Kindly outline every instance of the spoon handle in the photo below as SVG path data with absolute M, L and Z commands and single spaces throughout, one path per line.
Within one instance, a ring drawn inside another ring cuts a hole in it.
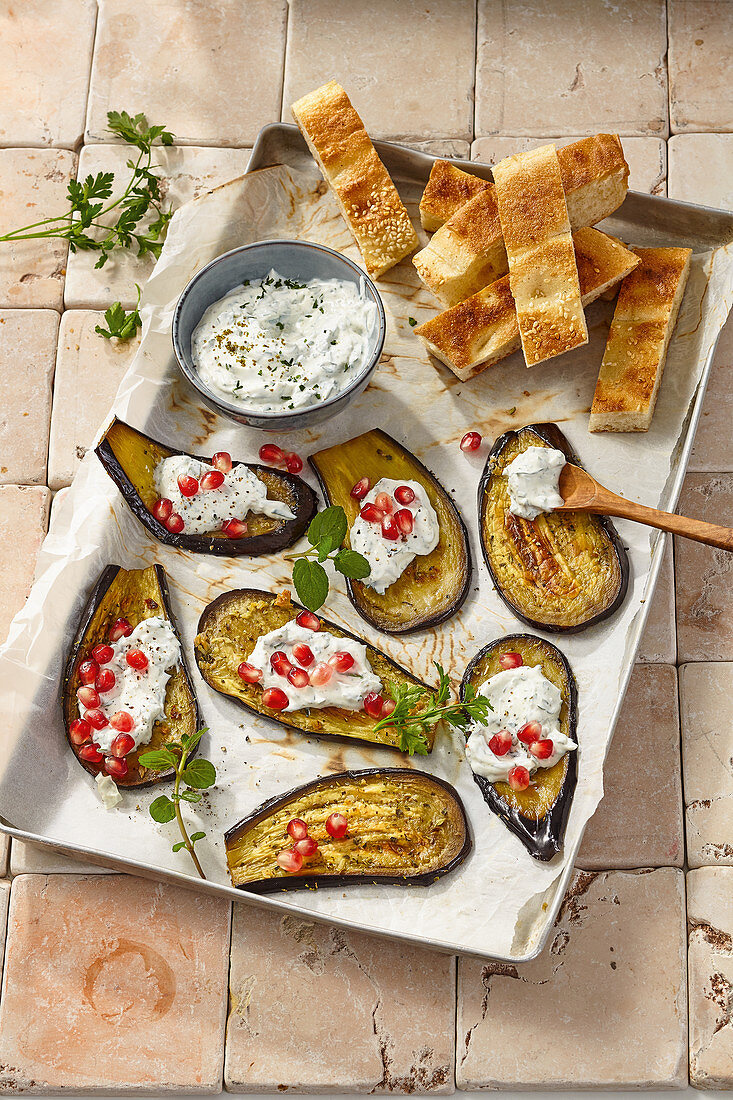
M 628 519 L 703 543 L 733 552 L 733 529 L 669 513 L 630 501 L 607 490 L 598 494 L 593 502 L 583 508 L 587 511 Z

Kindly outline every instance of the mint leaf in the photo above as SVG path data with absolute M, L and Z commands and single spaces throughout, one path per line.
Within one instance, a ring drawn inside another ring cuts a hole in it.
M 165 771 L 172 767 L 176 767 L 177 761 L 171 752 L 165 749 L 151 751 L 140 755 L 139 759 L 139 763 L 150 770 L 157 771 Z
M 181 850 L 186 846 L 184 841 L 180 841 L 172 844 L 172 851 L 175 853 Z
M 322 606 L 327 597 L 329 589 L 328 577 L 323 566 L 316 562 L 306 558 L 299 558 L 294 562 L 293 571 L 293 581 L 299 600 L 308 610 L 315 612 Z
M 206 833 L 202 831 L 197 831 L 191 835 L 190 840 L 194 845 L 198 840 L 203 839 L 206 835 Z
M 195 759 L 186 766 L 182 773 L 182 779 L 189 787 L 205 789 L 213 785 L 216 781 L 216 771 L 214 766 L 210 761 L 202 759 Z
M 152 802 L 149 808 L 150 815 L 158 823 L 166 823 L 171 821 L 175 816 L 175 807 L 172 801 L 166 795 L 161 795 Z
M 307 537 L 312 546 L 316 546 L 326 537 L 331 538 L 333 547 L 340 546 L 347 533 L 347 522 L 344 509 L 335 504 L 316 514 L 307 531 Z
M 335 568 L 344 576 L 351 579 L 361 579 L 370 575 L 370 567 L 369 563 L 362 555 L 355 551 L 347 548 L 338 551 L 334 556 L 333 560 Z
M 185 801 L 195 803 L 201 800 L 202 796 L 200 792 L 195 790 L 185 790 L 180 793 L 180 798 Z

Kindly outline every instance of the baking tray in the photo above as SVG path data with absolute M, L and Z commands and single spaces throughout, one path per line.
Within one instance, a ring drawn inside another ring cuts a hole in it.
M 548 935 L 568 883 L 582 833 L 575 835 L 563 854 L 562 865 L 542 897 L 535 897 L 532 912 L 525 914 L 521 934 L 514 937 L 509 949 L 497 950 L 489 931 L 481 942 L 464 943 L 458 934 L 419 933 L 419 922 L 397 930 L 359 915 L 316 911 L 297 893 L 259 898 L 236 891 L 220 882 L 202 882 L 182 870 L 151 858 L 124 858 L 81 829 L 74 835 L 51 828 L 51 808 L 68 790 L 69 775 L 76 784 L 84 774 L 72 760 L 63 738 L 37 728 L 40 713 L 51 727 L 57 716 L 49 710 L 60 678 L 61 652 L 34 684 L 32 698 L 23 699 L 24 663 L 43 642 L 30 624 L 40 611 L 37 585 L 26 609 L 18 615 L 0 658 L 2 682 L 10 698 L 2 733 L 2 774 L 0 778 L 0 829 L 17 838 L 47 844 L 66 855 L 113 868 L 168 881 L 313 919 L 426 944 L 440 950 L 520 962 L 536 957 Z M 630 192 L 620 209 L 600 227 L 638 245 L 674 244 L 691 246 L 700 260 L 719 250 L 727 250 L 733 239 L 733 214 Z M 726 295 L 712 299 L 704 285 L 695 291 L 700 307 L 700 319 L 692 318 L 692 330 L 704 323 L 711 334 L 702 360 L 689 366 L 699 371 L 699 380 L 686 408 L 685 420 L 658 503 L 671 511 L 676 504 L 699 417 L 717 335 L 727 316 L 731 287 L 730 272 Z M 629 598 L 633 614 L 623 641 L 623 669 L 606 733 L 615 725 L 645 622 L 663 554 L 664 538 L 653 534 L 649 543 L 649 565 Z M 312 160 L 296 127 L 276 124 L 261 131 L 247 170 L 250 174 L 276 164 L 313 172 Z M 395 179 L 416 195 L 426 181 L 435 158 L 395 144 L 375 143 Z M 44 545 L 41 561 L 45 576 L 59 566 L 63 543 L 57 532 L 60 523 L 74 524 L 65 501 Z M 386 351 L 394 357 L 414 355 L 409 327 L 392 324 Z M 431 305 L 430 296 L 419 287 L 405 290 L 405 301 L 414 301 L 415 311 Z M 372 634 L 350 608 L 347 621 L 358 632 L 376 640 L 392 653 L 383 636 Z M 453 164 L 490 179 L 490 167 L 454 159 Z M 486 571 L 474 552 L 474 580 L 486 584 Z M 444 900 L 436 886 L 422 893 L 438 909 Z M 495 424 L 494 410 L 476 408 L 476 419 Z M 468 466 L 464 468 L 473 495 L 478 469 Z M 542 401 L 537 401 L 537 414 L 501 428 L 543 418 Z M 505 630 L 517 629 L 517 622 L 504 611 Z M 459 674 L 471 653 L 457 658 L 453 667 Z M 475 526 L 475 509 L 463 508 L 470 526 Z M 473 383 L 456 388 L 470 400 Z M 173 384 L 169 404 L 178 400 L 182 391 Z M 76 621 L 72 615 L 63 630 L 67 639 Z M 614 620 L 596 629 L 605 632 L 614 630 Z M 195 450 L 189 439 L 180 439 L 181 448 Z M 91 457 L 86 460 L 80 476 L 89 475 Z M 218 567 L 208 559 L 201 569 L 213 571 Z M 526 374 L 528 384 L 547 376 Z M 450 633 L 455 624 L 450 621 L 438 630 Z M 43 768 L 38 768 L 37 750 L 43 749 Z M 381 764 L 396 763 L 392 754 L 379 760 Z M 498 824 L 479 800 L 488 821 Z M 430 767 L 424 759 L 416 759 L 416 767 Z M 426 358 L 426 371 L 439 369 Z M 47 805 L 49 828 L 42 824 Z M 136 423 L 144 430 L 151 427 L 147 421 Z M 35 820 L 32 829 L 25 822 L 30 815 Z M 518 849 L 517 859 L 531 858 Z M 622 536 L 630 529 L 619 523 Z M 553 639 L 565 649 L 563 637 Z M 11 682 L 15 674 L 20 688 Z

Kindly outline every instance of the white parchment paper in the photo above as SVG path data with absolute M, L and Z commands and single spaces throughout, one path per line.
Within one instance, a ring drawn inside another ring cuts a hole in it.
M 126 794 L 120 808 L 108 813 L 99 802 L 93 782 L 66 747 L 59 701 L 60 672 L 83 605 L 100 571 L 111 561 L 131 569 L 158 561 L 164 565 L 206 726 L 202 752 L 215 763 L 220 780 L 198 809 L 187 809 L 192 825 L 208 833 L 197 849 L 210 881 L 228 886 L 221 834 L 264 799 L 317 776 L 350 768 L 401 764 L 394 752 L 307 739 L 247 713 L 207 688 L 193 665 L 192 644 L 199 615 L 209 601 L 230 588 L 252 585 L 275 590 L 289 584 L 290 566 L 276 557 L 230 560 L 189 554 L 159 546 L 132 515 L 91 451 L 56 512 L 39 560 L 36 584 L 24 611 L 17 616 L 0 660 L 0 680 L 5 700 L 0 808 L 3 821 L 18 829 L 167 872 L 193 873 L 185 853 L 172 854 L 175 826 L 155 826 L 146 809 L 159 790 Z M 613 306 L 601 302 L 588 311 L 589 345 L 529 371 L 518 354 L 465 385 L 427 356 L 408 319 L 425 320 L 437 307 L 407 261 L 379 283 L 389 318 L 384 358 L 369 388 L 348 410 L 319 429 L 277 440 L 303 455 L 378 426 L 395 436 L 427 464 L 453 493 L 471 534 L 474 573 L 470 595 L 459 614 L 436 630 L 400 640 L 381 635 L 359 618 L 336 580 L 324 613 L 370 640 L 425 679 L 434 681 L 433 660 L 450 669 L 456 686 L 468 661 L 479 648 L 503 633 L 523 628 L 494 593 L 476 541 L 476 489 L 487 448 L 467 459 L 457 445 L 465 430 L 478 429 L 488 442 L 507 428 L 542 420 L 557 421 L 591 472 L 611 488 L 637 501 L 656 506 L 663 498 L 702 366 L 730 307 L 731 257 L 723 250 L 697 253 L 670 353 L 652 429 L 645 435 L 589 435 L 586 420 Z M 523 957 L 546 930 L 553 891 L 603 793 L 602 768 L 623 675 L 630 661 L 651 562 L 651 533 L 641 526 L 618 524 L 632 563 L 628 599 L 614 619 L 574 637 L 553 639 L 567 655 L 577 678 L 579 694 L 579 776 L 562 855 L 546 865 L 536 862 L 485 805 L 457 740 L 441 734 L 431 757 L 411 761 L 453 783 L 466 803 L 475 849 L 459 870 L 429 888 L 367 887 L 278 894 L 277 902 L 304 912 L 445 945 L 454 950 L 511 958 Z M 176 300 L 190 277 L 210 259 L 234 246 L 269 237 L 300 237 L 327 244 L 360 261 L 348 231 L 319 173 L 278 166 L 233 181 L 178 210 L 143 300 L 143 342 L 115 400 L 114 413 L 169 445 L 203 454 L 226 448 L 236 458 L 253 460 L 265 436 L 218 419 L 202 407 L 175 367 L 169 330 Z M 419 187 L 401 188 L 417 225 Z

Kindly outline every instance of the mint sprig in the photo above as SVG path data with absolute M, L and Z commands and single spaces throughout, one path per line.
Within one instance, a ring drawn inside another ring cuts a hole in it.
M 322 564 L 327 560 L 331 561 L 337 571 L 349 579 L 362 579 L 370 575 L 370 565 L 362 555 L 341 545 L 347 534 L 348 525 L 344 509 L 338 505 L 333 505 L 316 514 L 305 534 L 311 548 L 295 558 L 293 568 L 293 583 L 300 602 L 309 610 L 314 612 L 320 609 L 326 601 L 330 587 L 328 575 Z

